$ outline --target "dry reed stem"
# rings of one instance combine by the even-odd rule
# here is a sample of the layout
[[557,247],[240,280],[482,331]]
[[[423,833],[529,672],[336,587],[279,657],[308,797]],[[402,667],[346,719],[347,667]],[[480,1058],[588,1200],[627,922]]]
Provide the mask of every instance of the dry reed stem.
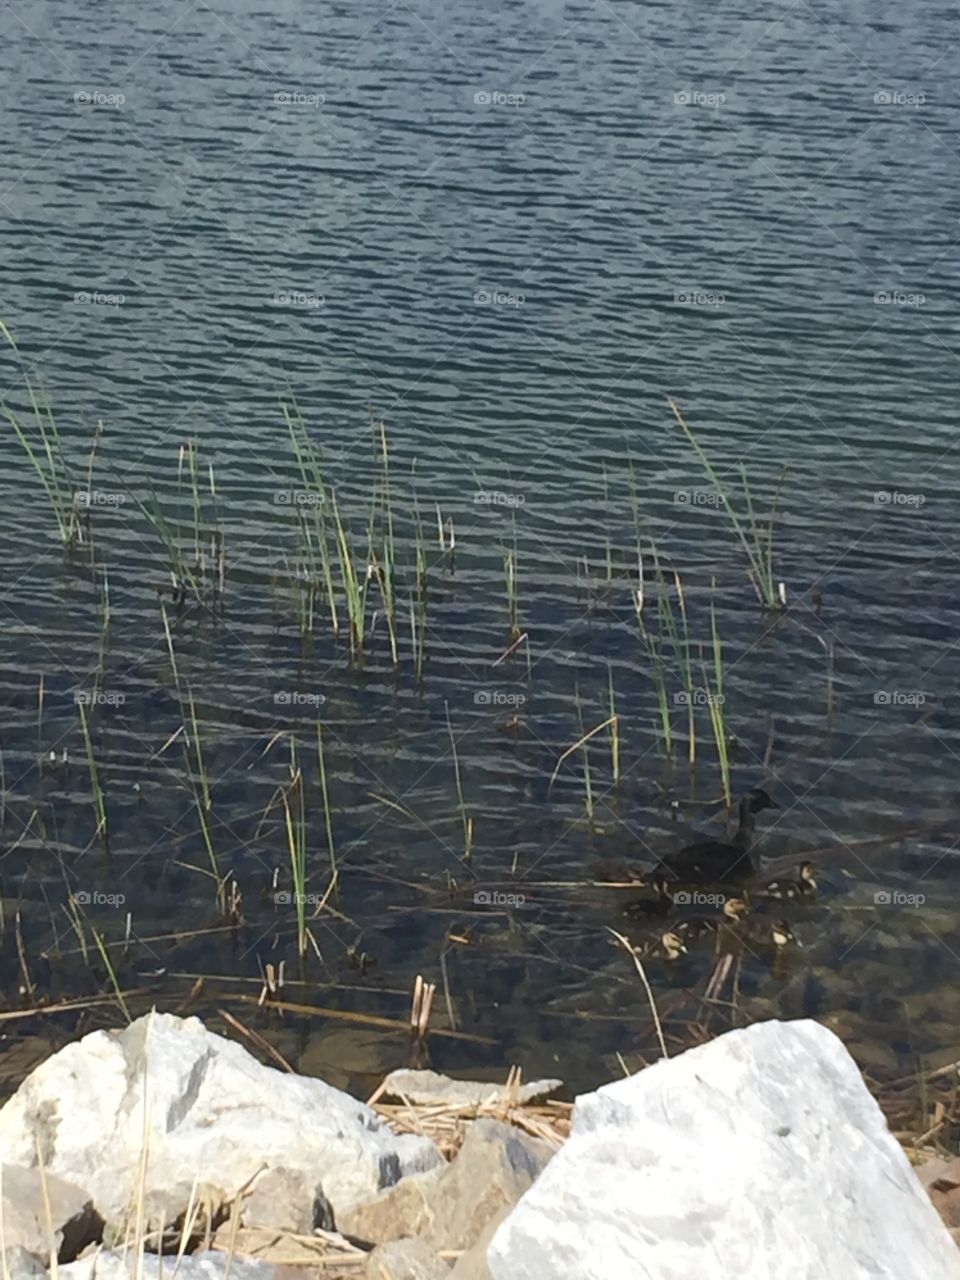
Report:
[[571,746],[561,754],[549,780],[548,787],[549,792],[565,760],[572,754],[582,747],[597,734],[609,728],[617,720],[617,716],[612,716],[583,735]]
[[609,927],[610,932],[620,945],[632,958],[645,989],[650,1006],[661,1051],[661,1056],[665,1059],[669,1058],[660,1020],[652,990],[636,950],[625,936]]

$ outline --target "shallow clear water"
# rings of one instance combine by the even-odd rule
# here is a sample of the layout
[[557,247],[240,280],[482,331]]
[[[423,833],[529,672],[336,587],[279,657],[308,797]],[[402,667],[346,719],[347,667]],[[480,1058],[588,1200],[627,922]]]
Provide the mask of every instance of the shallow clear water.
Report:
[[[288,999],[404,1018],[415,973],[449,985],[459,1028],[493,1042],[431,1041],[437,1066],[515,1062],[586,1085],[653,1046],[643,991],[606,929],[624,927],[624,893],[588,887],[607,862],[650,861],[684,839],[678,825],[717,830],[719,783],[706,708],[698,710],[699,765],[685,765],[687,711],[671,699],[678,763],[664,760],[651,664],[637,632],[634,485],[642,533],[685,584],[692,633],[709,664],[711,598],[726,651],[726,725],[735,736],[734,791],[764,781],[782,804],[762,847],[776,873],[813,848],[821,886],[814,906],[786,909],[804,946],[777,965],[756,949],[741,972],[743,1016],[812,1014],[839,1028],[866,1063],[892,1072],[957,1048],[956,767],[957,222],[956,7],[799,5],[759,15],[740,6],[507,4],[492,12],[409,4],[106,7],[32,3],[0,14],[4,160],[1,188],[3,316],[47,390],[81,484],[96,421],[105,423],[93,475],[92,546],[64,557],[42,492],[11,431],[0,437],[4,510],[0,650],[5,816],[3,952],[10,1006],[22,1004],[13,911],[17,905],[38,998],[91,993],[107,982],[95,952],[87,966],[62,906],[81,893],[85,921],[116,944],[132,912],[130,949],[113,952],[119,980],[174,1008],[205,973],[198,1009],[234,1008],[299,1061],[364,1073],[406,1053],[405,1039],[268,1014],[229,1001],[269,961],[297,968],[293,913],[272,897],[289,889],[289,853],[275,791],[290,778],[287,734],[296,734],[309,794],[310,891],[323,893],[329,861],[316,768],[315,716],[322,716],[342,886],[339,913],[314,922],[319,949]],[[378,464],[371,414],[387,426],[400,553],[401,666],[394,674],[381,607],[361,672],[322,622],[304,644],[292,606],[294,514],[278,497],[299,485],[278,399],[294,393],[359,548]],[[177,484],[178,448],[189,439],[214,469],[227,564],[222,607],[170,609],[179,672],[195,693],[219,865],[240,885],[244,925],[225,930],[217,916],[180,739],[163,749],[183,722],[155,590],[170,580],[162,542],[136,503],[153,493],[191,535],[192,506]],[[792,608],[778,619],[758,611],[740,548],[665,400],[675,396],[725,480],[736,487],[741,460],[765,510],[786,467],[773,547]],[[76,693],[94,685],[104,568],[112,607],[102,689],[116,697],[88,712],[109,813],[109,853],[98,842]],[[546,785],[562,751],[607,716],[611,672],[622,722],[623,779],[613,788],[606,738],[590,748],[594,820],[586,821],[582,756]],[[416,681],[407,620],[415,501],[430,537],[425,680]],[[651,976],[683,1037],[714,959],[707,944],[673,970],[651,961]],[[531,650],[492,668],[510,640],[502,557],[517,549],[520,621]],[[447,722],[448,710],[474,838],[468,867]],[[4,352],[4,400],[26,407],[22,368]],[[434,503],[456,529],[455,557],[438,550]],[[526,899],[494,911],[471,898],[500,888]],[[350,948],[377,960],[366,973],[351,967]]]

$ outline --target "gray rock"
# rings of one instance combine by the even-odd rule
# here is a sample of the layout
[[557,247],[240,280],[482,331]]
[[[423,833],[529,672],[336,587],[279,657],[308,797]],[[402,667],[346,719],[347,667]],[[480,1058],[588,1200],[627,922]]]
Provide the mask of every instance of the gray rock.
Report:
[[368,1255],[365,1272],[365,1280],[445,1280],[450,1274],[449,1265],[438,1257],[421,1239],[403,1239],[380,1245]]
[[437,1250],[467,1250],[474,1245],[491,1219],[514,1205],[531,1186],[554,1154],[553,1148],[510,1125],[491,1120],[479,1120],[471,1124],[458,1155],[442,1174],[430,1198],[433,1222],[425,1237]]
[[432,1200],[440,1181],[445,1176],[446,1168],[437,1168],[426,1173],[405,1178],[370,1201],[349,1208],[337,1217],[337,1229],[348,1238],[375,1245],[402,1238],[423,1235],[433,1223]]
[[4,1243],[7,1250],[19,1247],[34,1258],[47,1262],[50,1255],[49,1226],[53,1227],[53,1238],[58,1260],[66,1262],[76,1257],[83,1248],[100,1240],[104,1223],[94,1209],[92,1197],[78,1185],[46,1172],[46,1202],[39,1169],[5,1165],[2,1169],[2,1200]]
[[13,1246],[4,1250],[3,1264],[11,1280],[34,1280],[39,1277],[46,1277],[48,1273],[44,1263],[21,1246]]
[[309,1180],[299,1171],[277,1166],[260,1175],[242,1204],[241,1219],[243,1225],[249,1227],[269,1227],[309,1236],[317,1226],[328,1231],[334,1227],[334,1213],[319,1183],[311,1188]]
[[553,1154],[553,1148],[510,1125],[490,1120],[477,1120],[470,1125],[459,1154],[447,1167],[409,1178],[364,1204],[355,1206],[337,1217],[337,1228],[350,1238],[375,1245],[407,1237],[420,1237],[434,1252],[468,1250],[476,1243],[493,1217],[499,1220],[527,1190]]
[[960,1280],[960,1256],[842,1043],[817,1022],[763,1023],[725,1036],[576,1100],[571,1137],[497,1231],[487,1253],[493,1280],[691,1280],[887,1280]]
[[443,1163],[435,1145],[423,1137],[394,1135],[369,1107],[317,1080],[279,1072],[257,1062],[242,1046],[207,1031],[199,1020],[154,1012],[118,1032],[97,1031],[68,1046],[39,1066],[0,1111],[0,1160],[32,1167],[36,1162],[35,1138],[39,1139],[46,1169],[88,1188],[100,1213],[111,1226],[122,1226],[137,1190],[146,1104],[148,1153],[146,1195],[151,1206],[161,1203],[167,1223],[185,1210],[195,1177],[209,1202],[227,1201],[262,1170],[283,1167],[300,1175],[303,1199],[297,1214],[311,1211],[318,1181],[337,1212],[406,1176]]
[[[274,1267],[269,1264],[237,1258],[230,1259],[228,1253],[209,1251],[185,1256],[176,1264],[176,1256],[160,1258],[156,1255],[147,1253],[142,1257],[142,1280],[171,1280],[176,1274],[176,1280],[225,1280],[229,1261],[229,1280],[274,1280]],[[136,1280],[138,1261],[136,1250],[131,1249],[125,1254],[114,1251],[99,1251],[58,1269],[59,1280]]]
[[[487,1103],[497,1103],[506,1096],[506,1088],[502,1084],[457,1080],[429,1070],[400,1069],[392,1072],[384,1079],[383,1088],[385,1095],[405,1099],[416,1104],[427,1104],[441,1102],[464,1106],[477,1106]],[[520,1105],[548,1097],[562,1087],[562,1080],[546,1079],[521,1085],[515,1096]]]
[[485,1225],[472,1247],[464,1252],[457,1261],[450,1274],[450,1280],[493,1280],[487,1259],[488,1248],[500,1225],[512,1211],[510,1207],[504,1207]]

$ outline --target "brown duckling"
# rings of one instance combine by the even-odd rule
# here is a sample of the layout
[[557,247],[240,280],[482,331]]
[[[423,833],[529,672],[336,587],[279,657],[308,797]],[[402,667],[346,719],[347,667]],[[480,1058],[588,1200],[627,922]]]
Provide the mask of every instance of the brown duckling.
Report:
[[781,919],[771,922],[755,920],[753,928],[748,928],[740,931],[740,936],[748,943],[759,946],[771,946],[778,952],[792,945],[801,948],[803,944],[793,931],[788,921]]
[[665,931],[653,946],[648,953],[651,956],[661,958],[667,961],[676,961],[681,955],[686,954],[687,950],[685,943],[676,931]]
[[726,898],[722,908],[722,914],[718,916],[689,918],[679,922],[675,927],[675,931],[682,937],[691,940],[717,933],[725,929],[732,929],[750,913],[750,902],[748,896]]
[[780,900],[795,900],[815,896],[817,891],[816,868],[813,863],[806,861],[799,865],[795,879],[776,880],[769,883],[760,892],[761,897]]

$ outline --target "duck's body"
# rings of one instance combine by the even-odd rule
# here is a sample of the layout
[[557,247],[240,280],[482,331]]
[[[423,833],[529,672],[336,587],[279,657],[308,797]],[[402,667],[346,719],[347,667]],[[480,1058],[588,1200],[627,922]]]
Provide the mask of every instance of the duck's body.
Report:
[[685,883],[714,883],[748,877],[756,870],[756,859],[753,847],[757,813],[765,809],[779,807],[764,790],[756,788],[740,801],[738,827],[730,842],[712,839],[696,842],[661,860],[661,870],[674,880]]

